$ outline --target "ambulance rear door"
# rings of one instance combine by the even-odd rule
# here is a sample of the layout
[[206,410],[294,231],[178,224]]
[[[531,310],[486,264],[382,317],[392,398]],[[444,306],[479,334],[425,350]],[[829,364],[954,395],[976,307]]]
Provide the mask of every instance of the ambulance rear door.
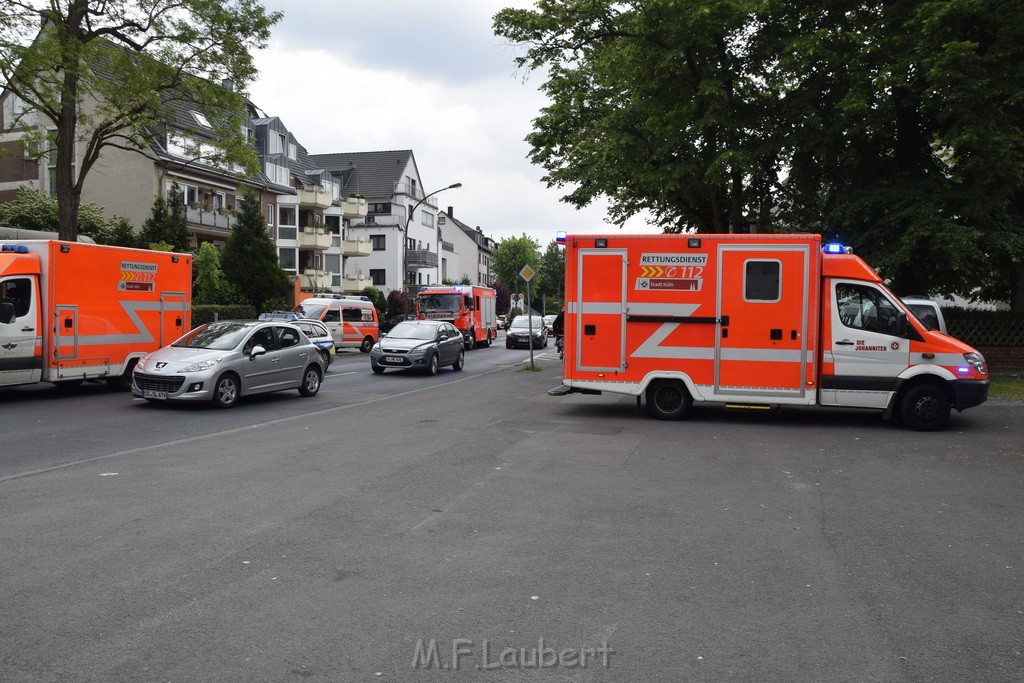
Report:
[[582,371],[621,372],[625,367],[626,276],[627,256],[626,250],[610,249],[579,249],[577,253],[576,311],[574,332],[576,369]]

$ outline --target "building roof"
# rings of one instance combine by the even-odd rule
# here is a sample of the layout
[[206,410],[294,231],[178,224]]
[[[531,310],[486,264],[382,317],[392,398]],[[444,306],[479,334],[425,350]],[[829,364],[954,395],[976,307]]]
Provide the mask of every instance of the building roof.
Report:
[[340,153],[308,155],[309,162],[317,167],[326,169],[341,177],[343,182],[342,190],[343,194],[360,193],[369,198],[390,198],[395,192],[398,185],[404,181],[405,170],[411,160],[415,163],[412,150],[384,151]]
[[481,248],[490,251],[491,247],[489,243],[493,241],[482,233],[479,227],[474,228],[466,224],[453,216],[453,212],[452,207],[448,207],[448,210],[441,212],[464,233],[471,239]]

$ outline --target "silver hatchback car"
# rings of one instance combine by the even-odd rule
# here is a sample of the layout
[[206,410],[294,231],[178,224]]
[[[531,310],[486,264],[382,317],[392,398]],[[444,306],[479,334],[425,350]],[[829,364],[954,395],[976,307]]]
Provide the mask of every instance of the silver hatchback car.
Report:
[[133,370],[132,394],[150,401],[211,401],[216,407],[225,408],[233,406],[241,396],[296,388],[302,396],[315,396],[320,389],[324,368],[318,348],[294,325],[281,321],[261,321],[233,320],[208,323],[194,329],[171,344],[141,358]]

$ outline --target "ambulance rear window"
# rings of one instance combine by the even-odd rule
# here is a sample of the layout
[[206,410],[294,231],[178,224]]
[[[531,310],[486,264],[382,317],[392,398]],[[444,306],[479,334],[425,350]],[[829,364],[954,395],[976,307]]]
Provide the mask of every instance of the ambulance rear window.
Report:
[[746,301],[777,302],[781,299],[781,265],[779,261],[750,260],[745,263],[744,282],[744,297]]

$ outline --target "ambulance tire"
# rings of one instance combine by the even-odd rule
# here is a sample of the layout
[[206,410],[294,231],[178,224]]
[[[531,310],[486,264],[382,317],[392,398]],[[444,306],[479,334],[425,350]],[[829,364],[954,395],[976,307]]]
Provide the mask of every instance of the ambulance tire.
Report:
[[649,384],[645,394],[647,411],[652,416],[658,419],[667,420],[682,419],[689,414],[693,401],[688,391],[682,382],[675,380],[657,380]]
[[365,337],[360,346],[360,352],[365,353],[369,353],[373,346],[374,342],[371,336]]
[[298,390],[301,396],[306,397],[313,397],[318,393],[322,382],[322,375],[320,370],[315,365],[311,365],[306,368],[304,373],[302,382]]
[[118,391],[127,391],[131,389],[133,381],[132,373],[137,361],[133,359],[128,365],[123,373],[116,377],[110,377],[106,378],[106,384],[111,390]]
[[213,392],[212,401],[215,407],[223,409],[230,408],[236,404],[240,396],[240,383],[238,378],[232,373],[226,373],[217,378],[215,383]]
[[904,423],[909,427],[917,431],[934,431],[942,428],[946,423],[950,414],[951,406],[949,395],[943,387],[929,383],[923,383],[910,388],[903,394],[900,404],[900,415]]

